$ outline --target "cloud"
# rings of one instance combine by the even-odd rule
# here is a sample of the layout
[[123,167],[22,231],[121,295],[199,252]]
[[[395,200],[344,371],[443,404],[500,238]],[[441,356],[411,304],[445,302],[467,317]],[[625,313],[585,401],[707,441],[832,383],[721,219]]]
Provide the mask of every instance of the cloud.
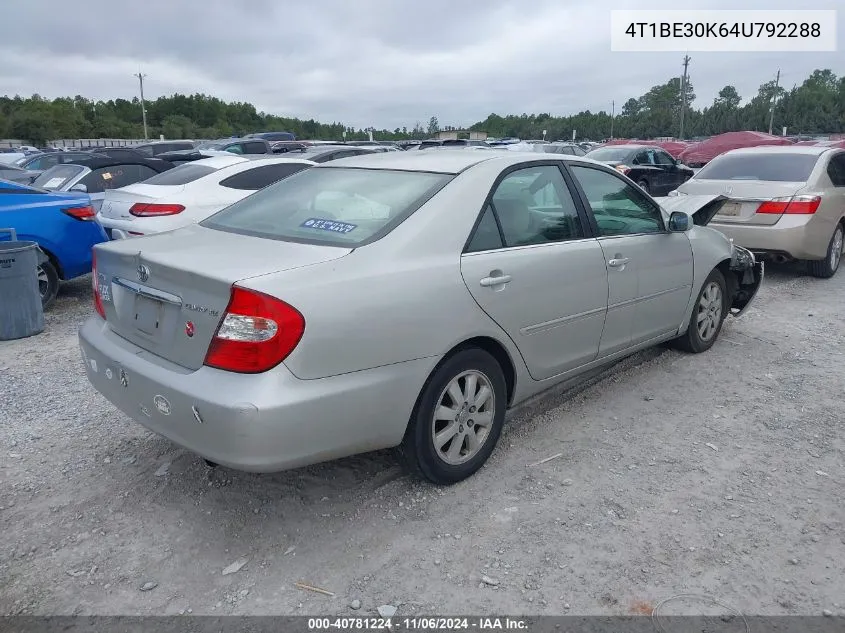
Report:
[[[79,94],[98,99],[136,96],[138,69],[146,74],[145,92],[148,99],[167,94],[202,92],[228,100],[247,101],[268,112],[356,126],[409,127],[434,115],[444,124],[469,125],[493,112],[570,114],[583,110],[609,110],[613,99],[619,108],[623,102],[680,73],[682,54],[611,53],[609,31],[611,8],[643,8],[636,1],[570,0],[317,0],[302,2],[272,0],[180,2],[172,0],[150,0],[140,3],[93,0],[59,11],[53,0],[29,0],[4,6],[4,23],[15,25],[0,42],[0,93],[53,97]],[[783,86],[799,83],[815,68],[828,68],[845,75],[845,56],[836,53],[772,54],[693,53],[690,71],[698,106],[710,103],[721,87],[730,82],[747,99],[780,68]],[[793,9],[794,3],[787,0],[748,0],[740,7],[727,0],[700,1],[696,9]],[[677,3],[660,0],[647,8],[677,8]],[[836,8],[840,0],[821,0],[815,8]],[[839,41],[845,41],[840,20]]]

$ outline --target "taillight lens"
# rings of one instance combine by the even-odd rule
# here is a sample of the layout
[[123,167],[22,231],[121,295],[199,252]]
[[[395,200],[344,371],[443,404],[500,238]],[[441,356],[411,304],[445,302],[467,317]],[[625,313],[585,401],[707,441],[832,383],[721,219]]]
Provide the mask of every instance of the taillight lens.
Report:
[[204,364],[211,367],[239,373],[258,373],[266,371],[282,362],[296,347],[304,333],[305,321],[301,313],[290,305],[274,297],[255,291],[233,286],[230,300],[223,318],[209,347]]
[[62,212],[75,219],[83,221],[91,221],[96,217],[96,213],[92,206],[73,207],[62,209]]
[[762,214],[814,214],[820,205],[821,201],[821,196],[797,196],[793,197],[776,198],[762,203],[755,213]]
[[92,286],[95,311],[105,320],[106,316],[104,307],[100,293],[97,267],[96,260],[96,250],[92,255]]
[[631,170],[630,166],[624,165],[618,165],[614,168],[618,171],[623,174],[628,174]]
[[178,204],[135,203],[129,210],[130,214],[137,217],[151,217],[175,215],[180,213],[185,210],[185,206]]

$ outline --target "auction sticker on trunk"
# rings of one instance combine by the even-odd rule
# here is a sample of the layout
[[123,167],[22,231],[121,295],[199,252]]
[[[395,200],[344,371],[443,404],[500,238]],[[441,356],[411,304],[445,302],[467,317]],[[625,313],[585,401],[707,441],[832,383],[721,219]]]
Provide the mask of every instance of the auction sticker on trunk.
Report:
[[358,225],[318,218],[309,218],[303,222],[300,226],[306,228],[308,228],[346,234],[352,232]]

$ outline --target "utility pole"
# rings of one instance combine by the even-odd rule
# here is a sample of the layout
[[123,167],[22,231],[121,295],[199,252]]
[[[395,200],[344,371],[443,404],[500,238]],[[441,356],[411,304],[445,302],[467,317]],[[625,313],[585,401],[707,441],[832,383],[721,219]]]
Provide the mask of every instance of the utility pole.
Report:
[[691,59],[688,55],[685,55],[683,64],[684,70],[681,82],[681,92],[682,102],[680,114],[680,140],[684,140],[684,122],[686,106],[686,98],[687,90],[686,90],[688,71],[688,65]]
[[769,121],[768,132],[771,136],[773,127],[773,118],[778,88],[779,90],[779,83],[780,69],[778,69],[776,77],[776,81],[774,90],[772,94],[771,102],[770,107],[770,116]]
[[614,129],[615,107],[615,100],[613,100],[612,103],[611,125],[610,130],[610,139],[612,140],[614,137]]
[[139,79],[140,91],[140,98],[142,111],[142,115],[144,134],[144,139],[148,141],[148,131],[146,117],[146,112],[144,96],[143,87],[143,81],[146,76],[139,71],[138,75],[134,75]]

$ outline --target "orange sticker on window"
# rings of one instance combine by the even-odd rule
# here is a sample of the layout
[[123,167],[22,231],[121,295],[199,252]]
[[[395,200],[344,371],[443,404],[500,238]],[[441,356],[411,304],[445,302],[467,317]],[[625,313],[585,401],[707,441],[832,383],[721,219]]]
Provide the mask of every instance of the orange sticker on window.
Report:
[[109,180],[112,178],[112,174],[108,172],[106,172],[102,174],[102,178],[105,180]]

